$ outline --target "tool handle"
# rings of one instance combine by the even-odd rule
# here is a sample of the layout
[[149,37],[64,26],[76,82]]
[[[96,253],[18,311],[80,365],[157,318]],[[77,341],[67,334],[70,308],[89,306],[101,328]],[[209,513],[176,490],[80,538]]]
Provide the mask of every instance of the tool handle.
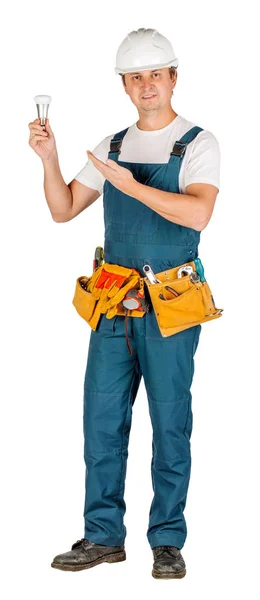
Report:
[[178,295],[179,297],[179,294],[176,290],[169,286],[165,286],[165,289],[169,290],[173,295],[177,297]]
[[194,262],[196,266],[196,270],[200,277],[202,283],[206,281],[204,273],[204,268],[200,258],[199,257],[194,259]]
[[93,271],[98,267],[100,266],[103,260],[104,254],[103,248],[101,246],[97,246],[95,250],[95,254],[93,262]]

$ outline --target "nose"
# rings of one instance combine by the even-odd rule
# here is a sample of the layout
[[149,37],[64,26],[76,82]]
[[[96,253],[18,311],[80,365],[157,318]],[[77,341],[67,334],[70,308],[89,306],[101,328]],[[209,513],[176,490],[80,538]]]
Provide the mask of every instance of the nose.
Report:
[[144,82],[142,88],[142,95],[144,94],[155,93],[155,88],[153,88],[150,81],[146,81],[148,82]]

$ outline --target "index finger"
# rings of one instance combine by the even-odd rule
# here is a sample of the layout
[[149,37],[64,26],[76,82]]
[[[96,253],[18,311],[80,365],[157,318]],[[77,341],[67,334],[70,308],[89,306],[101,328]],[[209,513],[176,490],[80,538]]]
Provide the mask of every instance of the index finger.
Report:
[[104,162],[97,158],[91,151],[87,150],[87,153],[89,157],[90,158],[96,161],[101,165],[103,166],[107,166]]

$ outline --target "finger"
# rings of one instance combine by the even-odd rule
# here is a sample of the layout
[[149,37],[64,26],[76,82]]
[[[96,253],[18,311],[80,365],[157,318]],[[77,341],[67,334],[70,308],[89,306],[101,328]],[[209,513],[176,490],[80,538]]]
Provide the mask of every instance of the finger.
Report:
[[36,129],[33,127],[30,132],[30,137],[33,137],[35,135],[42,135],[42,137],[48,137],[48,133],[42,129]]
[[86,151],[89,158],[91,158],[91,160],[95,160],[101,162],[91,151],[88,150]]
[[32,123],[28,123],[30,124],[28,125],[30,130],[34,129],[38,131],[43,131],[42,127],[44,126],[40,125],[36,124],[38,123],[33,122]]
[[107,163],[104,163],[95,157],[95,156],[92,152],[88,151],[87,150],[87,154],[88,154],[90,159],[94,161],[92,162],[98,161],[98,163],[94,163],[97,165],[98,164],[105,166],[109,166],[107,167],[111,168],[116,171],[119,171],[121,168],[116,162],[111,159],[107,159],[106,162]]
[[94,159],[102,164],[106,164],[104,163],[94,155],[91,151],[88,150],[86,151],[90,158]]
[[37,140],[43,141],[45,139],[42,135],[38,135],[34,134],[36,135],[31,136],[29,141],[31,141],[33,139],[34,141]]
[[[107,165],[99,159],[92,153],[89,151],[87,151],[88,156],[93,162],[97,168],[103,168],[107,169],[108,167],[108,165]],[[109,169],[111,168],[110,166]]]
[[31,128],[30,131],[31,134],[39,134],[39,135],[41,134],[46,137],[49,134],[40,128],[42,127],[39,128],[39,129],[34,126],[34,127]]
[[103,163],[99,164],[94,161],[93,160],[93,164],[97,169],[105,178],[110,179],[111,177],[111,173],[112,173],[110,168],[105,166]]
[[90,153],[91,152],[87,151],[88,158],[98,167],[105,166],[105,164],[96,157],[95,158],[94,154]]
[[107,159],[106,162],[106,164],[115,170],[119,170],[121,169],[120,165],[117,164],[116,161],[115,161],[111,159]]
[[107,169],[104,165],[100,164],[94,160],[93,159],[93,164],[95,167],[96,168],[102,173],[100,174],[106,175],[108,172],[108,167]]
[[95,167],[102,173],[107,173],[109,172],[109,168],[103,163],[100,161],[96,159],[91,159]]
[[45,125],[47,130],[51,133],[53,133],[49,122],[49,118],[46,118]]
[[42,119],[38,118],[31,123],[29,123],[29,128],[33,127],[32,126],[40,128],[38,129],[42,131],[46,130],[49,131],[50,134],[53,134],[51,127],[49,123],[49,119],[47,117],[45,120],[45,124],[40,124],[41,120]]

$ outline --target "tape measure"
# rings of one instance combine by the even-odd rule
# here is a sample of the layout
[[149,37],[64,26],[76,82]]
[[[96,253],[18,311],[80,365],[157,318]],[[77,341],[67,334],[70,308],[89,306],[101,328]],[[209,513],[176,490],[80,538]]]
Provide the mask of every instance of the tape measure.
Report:
[[133,288],[128,291],[126,295],[122,301],[123,306],[127,309],[130,310],[136,310],[148,312],[149,308],[149,304],[147,302],[143,289],[138,290],[135,288]]

